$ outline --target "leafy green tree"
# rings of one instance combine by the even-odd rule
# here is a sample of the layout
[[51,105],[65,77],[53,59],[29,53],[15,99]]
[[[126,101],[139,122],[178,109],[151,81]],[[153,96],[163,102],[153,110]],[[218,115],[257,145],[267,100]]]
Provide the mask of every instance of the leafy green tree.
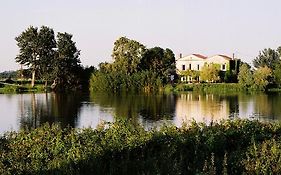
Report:
[[275,66],[274,70],[273,71],[274,83],[275,81],[276,85],[280,87],[281,85],[281,61],[279,61]]
[[82,68],[80,64],[80,57],[79,59],[80,52],[77,48],[74,41],[72,39],[72,35],[67,33],[58,33],[57,38],[57,51],[56,55],[52,74],[54,81],[53,85],[52,83],[52,88],[61,91],[61,90],[74,89],[78,87],[81,81],[79,76],[80,74],[81,76]]
[[220,80],[219,75],[219,68],[214,64],[205,64],[202,68],[201,73],[200,71],[200,75],[201,81],[214,82],[218,81]]
[[280,59],[280,55],[279,56],[278,52],[280,53],[281,49],[281,48],[277,49],[279,51],[275,51],[274,49],[268,48],[269,49],[264,49],[263,51],[259,53],[258,57],[255,57],[257,58],[253,60],[253,63],[254,67],[258,68],[260,67],[264,67],[266,66],[271,69],[274,69],[275,64],[277,64],[277,63]]
[[159,47],[153,47],[155,48],[148,49],[143,58],[141,64],[141,69],[144,70],[148,70],[157,74],[162,79],[166,82],[168,81],[165,79],[169,78],[169,75],[174,75],[175,73],[175,56],[173,52],[169,49],[168,48],[166,49],[165,50]]
[[240,87],[246,88],[246,89],[251,87],[253,83],[253,75],[251,69],[250,71],[250,66],[247,64],[243,63],[240,68],[240,70],[238,74],[238,83],[242,86]]
[[281,46],[279,46],[276,50],[279,56],[280,59],[281,57]]
[[32,72],[32,80],[31,84],[32,88],[34,86],[36,71],[39,69],[44,69],[48,66],[46,64],[52,57],[54,52],[53,48],[55,48],[56,43],[55,45],[54,33],[53,29],[52,29],[45,26],[42,26],[39,32],[37,27],[30,26],[29,28],[28,28],[17,37],[15,39],[19,48],[19,53],[15,58],[18,63],[25,65],[31,68]]
[[56,53],[57,52],[53,49],[56,48],[56,44],[55,35],[53,30],[45,26],[42,26],[39,32],[39,41],[42,43],[39,55],[40,59],[39,60],[39,74],[40,74],[42,79],[45,80],[45,87],[47,87],[48,80],[49,81],[50,81],[52,77],[52,73],[54,65],[54,58]]
[[99,63],[98,68],[99,66],[99,71],[103,72],[104,73],[108,73],[113,71],[112,64],[105,62],[101,62],[103,63]]
[[120,71],[127,75],[129,75],[137,71],[140,66],[141,60],[146,50],[145,46],[138,42],[134,40],[131,40],[125,37],[122,37],[115,41],[112,56],[114,60],[113,66],[116,71]]

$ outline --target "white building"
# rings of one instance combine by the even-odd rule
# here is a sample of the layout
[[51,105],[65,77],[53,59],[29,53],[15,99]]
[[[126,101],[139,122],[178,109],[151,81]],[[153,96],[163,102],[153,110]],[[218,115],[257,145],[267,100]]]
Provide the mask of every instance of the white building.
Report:
[[[183,72],[184,71],[190,70],[195,71],[200,71],[205,64],[219,64],[220,66],[220,70],[225,72],[225,71],[229,70],[230,66],[230,61],[233,60],[232,58],[225,55],[216,55],[209,57],[204,56],[200,54],[190,54],[192,55],[184,56],[185,57],[180,56],[176,61],[176,66],[178,74],[181,75]],[[190,76],[182,76],[180,81],[184,81],[191,82],[195,80]],[[200,76],[199,78],[195,81],[199,81],[200,80]]]
[[[180,58],[176,60],[176,68],[179,74],[181,74],[181,71],[192,70],[200,71],[204,65],[206,61],[207,57],[199,54],[194,54],[190,55],[183,57],[180,56]],[[181,81],[192,81],[192,77],[183,77],[185,76],[181,77]]]
[[216,64],[220,64],[220,69],[221,71],[225,71],[228,70],[227,66],[228,68],[230,61],[233,59],[225,55],[213,55],[215,56],[208,57],[206,60],[207,64],[212,64],[210,63]]

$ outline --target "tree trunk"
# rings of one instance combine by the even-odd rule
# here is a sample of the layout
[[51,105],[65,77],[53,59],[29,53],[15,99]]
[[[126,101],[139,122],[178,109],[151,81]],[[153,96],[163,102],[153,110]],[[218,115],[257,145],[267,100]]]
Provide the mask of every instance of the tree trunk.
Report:
[[35,70],[36,69],[32,70],[32,74],[31,87],[33,88],[35,84]]
[[44,84],[45,88],[45,91],[47,91],[48,82],[49,81],[45,80],[45,86]]

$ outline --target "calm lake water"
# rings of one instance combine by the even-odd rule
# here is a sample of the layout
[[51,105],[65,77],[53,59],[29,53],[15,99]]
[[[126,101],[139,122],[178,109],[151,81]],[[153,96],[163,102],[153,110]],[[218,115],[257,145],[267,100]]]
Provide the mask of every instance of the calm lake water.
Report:
[[69,125],[73,127],[91,127],[95,128],[100,121],[113,121],[117,117],[128,117],[143,124],[147,128],[155,127],[160,125],[164,122],[172,122],[179,127],[183,121],[188,122],[194,120],[200,122],[204,122],[208,123],[211,121],[232,118],[249,118],[269,121],[276,120],[281,120],[281,94],[276,93],[272,94],[256,94],[252,95],[248,94],[224,95],[208,94],[202,94],[191,92],[190,93],[165,95],[129,94],[116,95],[108,94],[75,94],[67,95],[51,93],[33,94],[0,94],[0,133],[12,130],[18,130],[24,127],[36,127],[46,122],[52,123],[57,122],[64,126]]

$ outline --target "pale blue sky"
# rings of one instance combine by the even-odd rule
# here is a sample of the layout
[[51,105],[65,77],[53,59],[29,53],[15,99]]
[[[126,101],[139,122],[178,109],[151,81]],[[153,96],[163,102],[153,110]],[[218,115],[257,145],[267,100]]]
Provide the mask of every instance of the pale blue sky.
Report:
[[158,46],[172,49],[176,55],[183,52],[183,55],[194,53],[199,53],[209,56],[216,54],[226,54],[230,56],[234,53],[243,60],[249,62],[257,56],[259,51],[266,47],[276,48],[281,45],[281,0],[275,0],[161,0],[61,0],[10,0],[1,2],[0,11],[0,21],[1,25],[0,40],[0,58],[1,62],[0,67],[0,71],[15,69],[19,68],[14,59],[18,53],[18,49],[14,38],[31,25],[39,27],[42,25],[46,25],[52,28],[57,32],[68,32],[73,34],[78,47],[81,51],[81,60],[83,65],[92,65],[97,66],[99,62],[110,61],[114,41],[121,36],[126,36],[131,39],[135,39],[148,47]]

